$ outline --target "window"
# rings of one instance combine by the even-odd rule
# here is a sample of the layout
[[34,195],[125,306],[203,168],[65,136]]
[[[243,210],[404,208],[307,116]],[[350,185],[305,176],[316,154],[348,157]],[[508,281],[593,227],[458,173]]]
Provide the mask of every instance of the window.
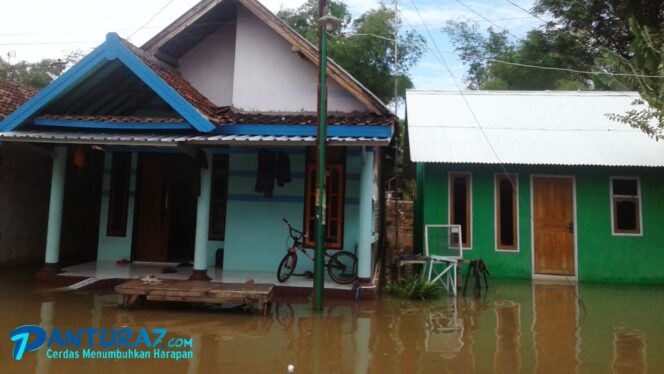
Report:
[[111,176],[109,196],[109,203],[107,227],[107,235],[122,237],[126,236],[127,217],[128,211],[129,188],[131,169],[131,164],[132,154],[128,152],[112,152]]
[[450,204],[450,223],[460,225],[462,229],[462,246],[469,249],[472,245],[471,240],[471,189],[471,175],[468,173],[451,173],[449,177],[449,182],[450,194],[449,198]]
[[638,178],[611,177],[611,191],[612,231],[614,235],[641,235],[641,215],[640,192],[640,184]]
[[[325,234],[326,248],[341,249],[343,245],[343,232],[344,224],[343,220],[345,195],[345,147],[328,147],[326,151],[326,174],[325,191],[326,195],[325,202]],[[304,221],[307,234],[305,245],[315,247],[316,229],[316,183],[317,179],[316,164],[316,150],[313,146],[307,149],[305,214]]]
[[210,213],[209,222],[209,240],[225,240],[225,230],[227,199],[228,177],[228,155],[221,154],[213,155],[211,175],[212,179],[211,190]]
[[518,215],[517,182],[518,180],[516,175],[506,175],[496,175],[495,182],[495,198],[496,220],[496,248],[499,250],[514,251],[518,250]]

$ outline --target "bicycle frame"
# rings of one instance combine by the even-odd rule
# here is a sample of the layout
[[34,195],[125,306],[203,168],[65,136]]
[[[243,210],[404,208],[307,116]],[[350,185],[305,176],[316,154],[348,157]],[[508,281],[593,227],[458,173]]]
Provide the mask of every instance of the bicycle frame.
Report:
[[[293,228],[287,220],[283,219],[284,222],[289,230],[290,237],[294,242],[292,246],[287,249],[288,253],[297,255],[298,250],[304,254],[308,258],[312,261],[315,261],[315,256],[309,254],[309,251],[313,251],[313,249],[307,248],[304,247],[304,239],[308,234]],[[333,255],[328,254],[328,249],[325,249],[324,255],[325,263],[324,267],[328,267],[327,263]]]

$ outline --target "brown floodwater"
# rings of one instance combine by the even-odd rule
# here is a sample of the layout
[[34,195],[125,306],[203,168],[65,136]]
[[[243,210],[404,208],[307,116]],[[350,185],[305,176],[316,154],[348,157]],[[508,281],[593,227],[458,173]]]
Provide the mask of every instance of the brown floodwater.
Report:
[[[481,297],[444,298],[434,302],[414,302],[383,298],[377,301],[357,302],[329,299],[321,316],[311,314],[307,299],[283,300],[274,304],[268,317],[232,309],[207,308],[168,304],[139,305],[127,312],[118,306],[116,296],[107,291],[43,292],[32,288],[31,275],[4,273],[0,277],[0,373],[287,373],[290,364],[296,373],[519,373],[664,373],[664,287],[635,287],[586,284],[576,285],[536,284],[526,281],[491,280],[489,292]],[[48,333],[54,329],[75,331],[80,328],[118,329],[166,328],[168,338],[192,338],[191,359],[48,359],[46,346],[25,354],[20,361],[12,359],[13,342],[8,339],[11,331],[24,324],[40,325]]]

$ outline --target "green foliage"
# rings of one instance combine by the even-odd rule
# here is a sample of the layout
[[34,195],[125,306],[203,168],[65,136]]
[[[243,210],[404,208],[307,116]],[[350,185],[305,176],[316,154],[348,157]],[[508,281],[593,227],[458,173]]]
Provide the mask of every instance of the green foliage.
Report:
[[664,79],[644,76],[664,76],[664,36],[662,31],[656,33],[646,27],[640,25],[633,17],[629,22],[632,38],[630,46],[630,58],[628,59],[617,53],[606,49],[601,49],[601,56],[596,59],[597,70],[604,71],[633,74],[629,76],[615,76],[601,75],[600,79],[609,87],[616,90],[638,90],[643,100],[636,100],[633,104],[636,108],[624,114],[611,114],[611,118],[639,129],[658,140],[664,138]]
[[64,72],[64,70],[76,63],[83,55],[80,51],[68,53],[63,59],[46,59],[33,63],[29,63],[25,61],[21,61],[14,64],[11,64],[0,57],[0,79],[11,81],[20,85],[40,89],[44,87]]
[[581,36],[585,39],[586,43],[585,47],[588,52],[595,55],[603,48],[610,50],[624,57],[629,57],[631,37],[627,20],[633,17],[639,24],[647,27],[654,32],[658,32],[664,28],[664,1],[658,0],[631,1],[621,0],[536,0],[534,11],[542,15],[553,16],[554,21],[547,25],[547,31],[555,30],[565,34]]
[[577,69],[584,67],[588,69],[592,66],[594,55],[588,54],[583,39],[553,30],[549,31],[531,30],[523,40],[516,42],[509,41],[507,31],[497,32],[492,28],[488,28],[486,34],[482,33],[477,25],[466,22],[451,21],[443,29],[450,37],[461,59],[468,67],[467,80],[469,89],[480,89],[523,90],[589,89],[593,83],[583,75],[563,71],[534,69],[501,63],[496,60],[519,64],[548,66]]
[[[339,1],[328,1],[329,13],[342,20],[341,33],[333,35],[328,39],[328,53],[331,58],[356,78],[383,101],[388,102],[394,100],[394,80],[398,80],[398,97],[404,98],[405,90],[414,87],[408,74],[409,70],[422,56],[425,46],[425,38],[413,31],[400,32],[398,38],[398,61],[394,59],[394,45],[393,41],[395,28],[393,10],[383,5],[369,11],[353,20],[345,3]],[[318,45],[318,1],[309,0],[298,8],[280,10],[277,15],[314,45]],[[402,23],[397,16],[397,28]]]
[[416,277],[414,278],[407,278],[401,279],[386,286],[386,291],[389,295],[400,298],[418,300],[430,300],[440,298],[444,293],[443,287],[437,283],[432,283],[420,277]]

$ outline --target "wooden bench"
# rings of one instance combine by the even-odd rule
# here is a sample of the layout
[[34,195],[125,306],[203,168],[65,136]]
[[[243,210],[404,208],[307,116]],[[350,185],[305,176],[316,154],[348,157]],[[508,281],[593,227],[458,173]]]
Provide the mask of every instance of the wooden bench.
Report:
[[145,284],[137,278],[115,286],[115,292],[122,296],[122,307],[129,308],[140,296],[145,296],[147,301],[170,301],[200,303],[231,304],[247,304],[267,315],[271,299],[273,295],[275,286],[271,284],[260,284],[222,283],[203,281],[181,280],[164,280],[159,284]]

